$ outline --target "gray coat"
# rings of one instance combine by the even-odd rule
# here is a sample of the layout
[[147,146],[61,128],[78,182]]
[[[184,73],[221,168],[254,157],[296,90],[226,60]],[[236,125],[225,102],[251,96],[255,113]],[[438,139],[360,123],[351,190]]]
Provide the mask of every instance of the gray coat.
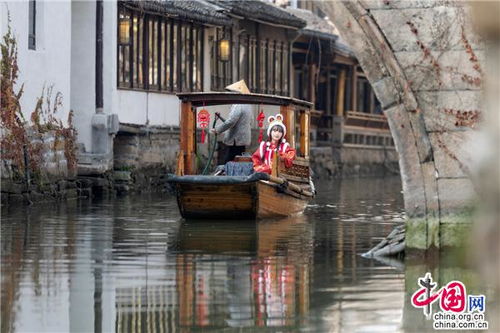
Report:
[[227,145],[248,146],[251,142],[251,124],[252,114],[253,114],[251,105],[236,104],[231,106],[231,110],[229,116],[226,121],[216,126],[215,128],[218,133],[226,132],[223,141],[223,143]]

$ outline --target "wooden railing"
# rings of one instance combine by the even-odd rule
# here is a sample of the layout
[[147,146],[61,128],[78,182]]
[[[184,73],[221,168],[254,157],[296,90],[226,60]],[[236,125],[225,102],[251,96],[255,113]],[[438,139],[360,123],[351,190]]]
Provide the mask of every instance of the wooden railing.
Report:
[[386,117],[382,114],[372,114],[354,111],[347,111],[345,121],[345,126],[350,126],[363,127],[384,129],[388,130],[389,129]]
[[342,146],[346,147],[369,148],[389,148],[394,149],[394,144],[391,133],[388,131],[376,131],[364,129],[360,130],[359,128],[347,127],[347,125],[344,129]]
[[385,115],[381,114],[371,114],[354,111],[347,111],[345,117],[336,117],[332,115],[322,115],[318,120],[316,132],[317,138],[316,144],[320,146],[340,145],[346,147],[371,148],[388,148],[393,149],[394,144]]

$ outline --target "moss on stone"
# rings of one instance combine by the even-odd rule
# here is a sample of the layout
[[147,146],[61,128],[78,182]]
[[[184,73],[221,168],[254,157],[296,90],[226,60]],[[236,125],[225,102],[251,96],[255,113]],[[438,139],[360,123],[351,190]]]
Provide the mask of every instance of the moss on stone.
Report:
[[443,216],[439,219],[435,217],[426,218],[411,218],[406,221],[406,245],[407,249],[426,250],[433,247],[437,248],[452,247],[467,247],[473,220],[473,209],[467,208],[458,213]]
[[468,245],[470,235],[471,235],[472,224],[458,223],[441,223],[440,228],[441,247],[464,247]]
[[406,225],[405,246],[408,248],[414,249],[423,250],[427,249],[427,223],[425,219],[409,219],[406,221]]

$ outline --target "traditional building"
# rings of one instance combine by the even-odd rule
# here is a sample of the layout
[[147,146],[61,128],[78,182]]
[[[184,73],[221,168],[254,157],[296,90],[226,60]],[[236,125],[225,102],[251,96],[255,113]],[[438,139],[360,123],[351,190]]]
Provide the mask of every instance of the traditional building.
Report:
[[65,119],[72,110],[77,133],[79,175],[98,175],[108,172],[144,168],[157,169],[164,173],[166,167],[173,167],[178,146],[179,100],[174,94],[181,92],[222,90],[226,85],[244,78],[252,91],[280,95],[289,95],[291,90],[291,47],[297,30],[306,25],[304,21],[267,2],[257,1],[128,1],[100,1],[45,2],[33,0],[24,2],[11,1],[0,5],[2,18],[1,33],[7,32],[7,15],[10,15],[10,26],[18,42],[19,84],[24,83],[24,95],[21,101],[25,119],[29,117],[45,84],[62,94],[62,105],[56,117]]
[[[290,96],[291,66],[290,60],[291,54],[291,47],[299,29],[305,26],[305,21],[267,2],[254,0],[248,1],[211,1],[228,10],[228,14],[236,20],[232,32],[226,32],[226,38],[230,39],[230,49],[232,53],[228,65],[232,72],[228,71],[224,72],[214,63],[212,72],[214,76],[212,82],[212,90],[220,90],[229,82],[242,79],[247,82],[251,92],[286,96]],[[224,32],[220,32],[218,39],[219,41]],[[212,54],[212,58],[216,58],[216,54]]]
[[[318,148],[312,148],[318,153],[317,159],[321,160],[321,156],[335,163],[329,172],[339,175],[383,173],[385,169],[395,170],[397,166],[397,156],[386,119],[381,111],[380,104],[356,59],[345,41],[343,41],[334,25],[312,1],[291,2],[295,7],[287,7],[288,12],[306,21],[307,25],[299,31],[299,36],[295,39],[292,50],[293,68],[293,97],[308,100],[314,103],[315,109],[312,123],[311,142]],[[291,3],[283,2],[284,6]]]

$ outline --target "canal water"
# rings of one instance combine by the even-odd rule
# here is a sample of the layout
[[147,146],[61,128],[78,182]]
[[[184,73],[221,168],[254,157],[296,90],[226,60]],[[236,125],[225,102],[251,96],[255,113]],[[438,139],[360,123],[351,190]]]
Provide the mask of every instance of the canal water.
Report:
[[400,179],[396,178],[358,179],[318,183],[318,196],[308,207],[304,215],[291,218],[258,222],[232,221],[185,221],[180,218],[175,199],[167,194],[153,194],[75,201],[60,205],[47,204],[40,207],[10,207],[2,209],[1,234],[1,332],[145,332],[234,331],[377,332],[414,331],[415,327],[427,327],[421,310],[411,309],[405,287],[425,271],[427,267],[413,268],[414,276],[409,276],[402,262],[395,260],[376,261],[359,256],[372,247],[405,219]]

